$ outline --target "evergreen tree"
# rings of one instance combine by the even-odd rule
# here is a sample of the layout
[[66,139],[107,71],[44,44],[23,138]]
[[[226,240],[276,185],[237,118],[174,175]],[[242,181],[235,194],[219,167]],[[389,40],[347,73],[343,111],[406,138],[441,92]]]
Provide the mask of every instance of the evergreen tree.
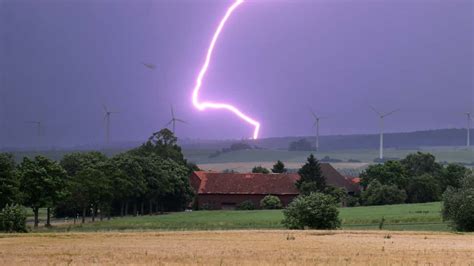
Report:
[[303,195],[308,195],[312,192],[324,192],[326,188],[326,180],[322,173],[319,161],[315,158],[312,153],[308,158],[306,163],[298,172],[300,179],[296,183],[297,187]]

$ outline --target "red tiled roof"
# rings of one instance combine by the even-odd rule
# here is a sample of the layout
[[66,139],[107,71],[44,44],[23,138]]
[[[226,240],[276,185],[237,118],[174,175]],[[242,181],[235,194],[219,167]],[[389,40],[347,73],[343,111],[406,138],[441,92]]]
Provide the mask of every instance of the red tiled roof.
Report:
[[357,177],[355,177],[350,180],[355,184],[359,184],[361,180],[361,178]]
[[[300,192],[296,189],[295,183],[300,177],[297,173],[287,174],[271,174],[249,173],[224,173],[200,171],[193,172],[196,182],[192,182],[194,187],[198,194],[259,194],[290,195],[296,195]],[[328,185],[345,188],[348,191],[354,191],[354,184],[343,176],[328,163],[320,163],[321,169]]]
[[299,179],[299,174],[270,174],[250,173],[246,174],[238,173],[221,173],[213,172],[197,171],[193,173],[201,180],[197,192],[199,194],[273,194],[278,195],[293,194],[295,195],[299,193],[295,186],[295,182]]

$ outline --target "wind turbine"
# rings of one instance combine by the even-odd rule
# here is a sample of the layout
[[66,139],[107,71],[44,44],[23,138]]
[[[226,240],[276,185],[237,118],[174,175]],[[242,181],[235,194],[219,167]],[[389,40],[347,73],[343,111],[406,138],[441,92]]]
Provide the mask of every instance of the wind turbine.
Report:
[[171,120],[164,126],[169,126],[171,123],[172,127],[172,132],[175,133],[175,128],[176,122],[187,123],[187,122],[181,119],[175,117],[175,115],[174,110],[172,104],[171,107],[171,118],[172,116]]
[[315,122],[313,126],[317,127],[316,128],[316,151],[319,151],[319,123],[320,119],[326,118],[324,117],[317,116],[311,109],[311,114],[312,114],[315,120]]
[[380,120],[380,138],[379,155],[379,159],[382,160],[383,158],[383,142],[384,124],[384,118],[400,110],[401,109],[396,109],[386,113],[382,113],[377,110],[372,106],[369,107],[379,116]]
[[104,118],[106,121],[106,144],[108,145],[110,142],[110,118],[112,114],[115,114],[119,112],[109,111],[106,105],[104,104],[103,106],[105,114]]
[[36,125],[37,131],[37,138],[38,144],[37,142],[38,147],[39,147],[41,143],[40,144],[41,140],[41,129],[42,129],[41,125],[42,125],[41,121],[25,121],[25,123],[32,124]]
[[466,146],[469,147],[470,147],[470,136],[471,120],[472,120],[471,117],[471,112],[466,112],[465,114],[467,117],[467,139]]

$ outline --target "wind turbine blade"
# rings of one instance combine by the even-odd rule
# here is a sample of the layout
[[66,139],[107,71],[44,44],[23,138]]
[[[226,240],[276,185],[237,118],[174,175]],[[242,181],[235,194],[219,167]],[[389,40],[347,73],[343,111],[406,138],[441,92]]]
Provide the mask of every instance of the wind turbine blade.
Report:
[[102,106],[105,112],[108,112],[107,106],[104,104],[102,104]]
[[399,111],[401,109],[396,109],[392,111],[384,114],[381,116],[385,117],[390,115],[394,113]]
[[371,105],[368,106],[374,111],[374,112],[380,116],[382,116],[382,114]]
[[175,121],[188,124],[189,123],[185,121],[180,119],[174,119]]
[[174,105],[170,105],[171,109],[172,120],[173,119],[175,118],[173,106]]
[[165,124],[165,128],[166,127],[172,124],[174,120],[173,119],[171,120],[167,123]]

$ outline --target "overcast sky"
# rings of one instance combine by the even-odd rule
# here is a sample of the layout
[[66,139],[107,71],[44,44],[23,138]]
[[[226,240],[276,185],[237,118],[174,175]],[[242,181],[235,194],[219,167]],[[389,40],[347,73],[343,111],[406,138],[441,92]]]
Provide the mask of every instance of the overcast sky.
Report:
[[[310,108],[327,119],[321,121],[321,134],[373,133],[378,131],[378,121],[369,104],[385,112],[399,107],[401,111],[387,118],[386,131],[390,132],[459,127],[465,127],[464,111],[473,111],[474,95],[473,76],[474,54],[473,49],[474,1],[400,0],[296,1],[248,1],[240,6],[228,21],[217,44],[212,62],[202,88],[202,99],[220,100],[231,103],[262,123],[261,137],[308,135],[313,133]],[[224,139],[250,137],[253,129],[230,113],[223,111],[196,111],[191,105],[191,92],[211,37],[224,12],[233,0],[196,1],[166,0],[145,1],[119,0],[89,1],[0,0],[0,106],[1,146],[34,145],[35,135],[34,126],[23,122],[27,120],[41,120],[44,126],[44,144],[57,146],[104,142],[104,124],[103,104],[120,113],[112,116],[112,141],[143,140],[170,120],[170,104],[174,105],[177,116],[190,124],[177,124],[177,136],[189,138]],[[157,69],[146,68],[140,62],[155,64]]]

